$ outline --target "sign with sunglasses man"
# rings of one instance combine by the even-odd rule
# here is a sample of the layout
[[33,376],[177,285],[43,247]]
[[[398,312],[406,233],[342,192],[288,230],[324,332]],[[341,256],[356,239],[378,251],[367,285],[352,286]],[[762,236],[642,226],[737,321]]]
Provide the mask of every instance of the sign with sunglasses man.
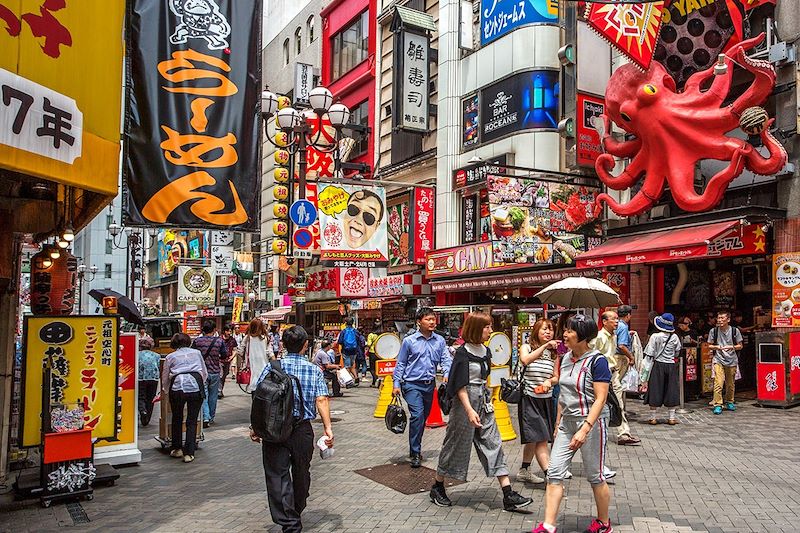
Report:
[[330,184],[319,184],[318,202],[321,236],[320,245],[322,265],[344,267],[352,266],[366,268],[388,266],[387,218],[386,213],[385,190],[381,187],[361,187]]

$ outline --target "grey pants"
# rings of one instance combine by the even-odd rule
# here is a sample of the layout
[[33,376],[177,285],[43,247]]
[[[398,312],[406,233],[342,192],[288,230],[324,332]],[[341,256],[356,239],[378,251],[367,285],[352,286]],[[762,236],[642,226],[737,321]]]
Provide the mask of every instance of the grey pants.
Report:
[[[593,485],[605,483],[604,471],[606,452],[608,427],[606,418],[599,418],[589,433],[585,442],[580,449],[585,474],[588,481]],[[583,419],[566,419],[562,417],[555,440],[552,447],[549,466],[547,472],[547,482],[553,484],[561,484],[575,454],[576,450],[569,450],[569,444],[575,434],[583,423]]]
[[483,387],[468,386],[470,404],[480,414],[482,427],[476,428],[470,424],[463,406],[458,398],[454,398],[449,418],[445,437],[439,457],[437,474],[466,482],[472,447],[474,446],[485,472],[488,477],[508,475],[509,471],[504,458],[501,439],[493,412],[484,412],[482,393]]

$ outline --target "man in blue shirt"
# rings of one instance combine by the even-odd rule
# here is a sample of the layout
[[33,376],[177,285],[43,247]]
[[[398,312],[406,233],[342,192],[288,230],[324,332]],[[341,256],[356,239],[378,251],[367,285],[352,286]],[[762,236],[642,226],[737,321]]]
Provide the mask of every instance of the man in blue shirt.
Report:
[[409,432],[410,459],[412,468],[419,468],[422,462],[421,443],[426,421],[431,410],[436,383],[436,367],[440,364],[445,383],[447,381],[452,359],[443,337],[434,332],[437,322],[434,311],[428,307],[422,307],[417,312],[418,331],[403,339],[393,374],[394,386],[393,395],[397,396],[401,393],[408,404],[410,413]]
[[631,320],[632,307],[628,305],[622,305],[617,308],[617,313],[619,320],[615,333],[616,337],[616,355],[611,370],[611,392],[616,395],[622,411],[622,424],[617,428],[617,445],[637,445],[641,443],[640,439],[631,434],[625,411],[625,393],[622,387],[621,380],[634,363],[634,357],[632,353],[632,343],[629,324]]
[[[265,473],[269,507],[273,522],[281,526],[284,533],[302,532],[301,513],[305,509],[310,487],[310,465],[316,443],[310,421],[316,418],[318,411],[322,420],[327,447],[332,447],[334,441],[328,401],[328,388],[320,368],[307,360],[305,356],[308,346],[308,335],[302,327],[294,326],[284,331],[282,341],[287,353],[281,360],[281,368],[287,374],[297,377],[302,389],[303,419],[297,424],[288,440],[282,444],[262,442],[262,460]],[[293,379],[294,405],[293,414],[297,420],[301,417],[300,394]],[[272,369],[268,362],[258,380],[259,384]],[[262,441],[251,429],[250,438],[255,442]]]

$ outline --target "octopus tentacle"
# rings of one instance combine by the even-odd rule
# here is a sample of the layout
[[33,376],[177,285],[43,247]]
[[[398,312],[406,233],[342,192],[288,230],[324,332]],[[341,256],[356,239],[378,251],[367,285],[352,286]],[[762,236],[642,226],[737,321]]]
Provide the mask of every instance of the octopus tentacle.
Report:
[[[687,80],[682,94],[689,97],[693,106],[700,107],[719,107],[725,99],[730,89],[733,76],[733,63],[729,58],[725,58],[729,68],[726,73],[722,75],[715,75],[713,66],[703,71],[695,73]],[[710,78],[714,78],[708,90],[704,91],[700,90],[702,85],[707,82]]]
[[762,175],[771,175],[776,173],[784,167],[788,159],[787,152],[781,143],[770,133],[769,128],[775,121],[770,118],[760,136],[769,153],[769,158],[765,157],[756,150],[751,151],[745,155],[745,167],[755,173]]
[[627,204],[621,204],[605,193],[597,196],[595,203],[600,206],[604,201],[612,211],[619,216],[628,217],[638,215],[654,205],[663,192],[664,184],[665,180],[664,176],[659,176],[651,174],[644,183],[642,188]]
[[729,165],[711,178],[702,194],[697,194],[693,186],[694,168],[688,169],[682,175],[674,176],[670,179],[670,185],[675,202],[683,211],[698,212],[710,210],[720,203],[730,182],[742,172],[744,164],[744,157],[748,148],[753,149],[745,143],[733,153]]
[[616,163],[614,157],[609,154],[601,154],[596,161],[595,168],[600,180],[611,189],[622,190],[629,188],[638,182],[645,169],[643,156],[635,156],[624,170],[617,176],[612,175],[610,172],[614,167]]
[[738,116],[745,108],[761,104],[770,94],[774,86],[776,75],[774,68],[769,61],[750,58],[745,51],[755,46],[764,40],[765,36],[762,32],[758,37],[745,41],[734,47],[729,51],[729,55],[735,54],[741,65],[755,76],[754,80],[741,96],[735,100],[731,107],[734,114]]
[[601,114],[600,118],[603,122],[605,131],[601,140],[603,148],[609,153],[618,157],[626,158],[633,157],[641,148],[641,140],[637,138],[629,141],[618,141],[613,138],[612,133],[612,121],[606,114]]

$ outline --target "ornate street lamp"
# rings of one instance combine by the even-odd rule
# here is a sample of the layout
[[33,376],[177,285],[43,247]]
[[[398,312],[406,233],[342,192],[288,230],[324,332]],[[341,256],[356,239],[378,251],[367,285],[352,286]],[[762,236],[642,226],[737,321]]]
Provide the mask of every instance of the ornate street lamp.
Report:
[[82,298],[83,290],[82,288],[84,280],[92,283],[99,268],[95,264],[88,268],[88,270],[90,275],[87,275],[87,267],[84,263],[77,266],[78,286],[78,296],[77,301],[78,313],[82,315]]

